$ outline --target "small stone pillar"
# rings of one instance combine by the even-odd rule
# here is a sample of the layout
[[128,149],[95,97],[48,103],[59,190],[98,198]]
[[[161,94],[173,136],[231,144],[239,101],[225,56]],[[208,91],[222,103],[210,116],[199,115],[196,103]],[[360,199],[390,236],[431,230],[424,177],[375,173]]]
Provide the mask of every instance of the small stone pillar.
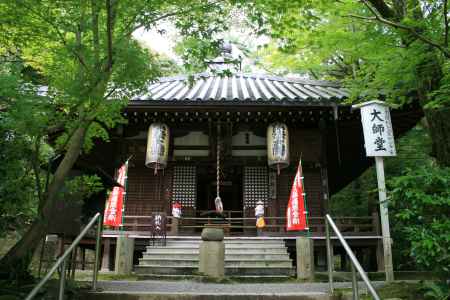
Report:
[[172,217],[171,219],[170,230],[168,233],[169,235],[173,235],[174,236],[178,235],[179,218]]
[[299,237],[296,239],[296,243],[297,277],[298,279],[307,280],[313,280],[314,276],[314,253],[313,240],[309,238],[305,237]]
[[134,238],[130,238],[127,236],[121,236],[117,238],[115,258],[115,274],[122,275],[127,275],[131,274],[133,267],[134,242]]
[[202,239],[200,246],[199,253],[199,273],[213,278],[220,279],[224,277],[224,269],[225,261],[224,263],[225,253],[225,246],[223,241],[224,237],[224,233],[223,229],[217,228],[204,228],[201,235]]

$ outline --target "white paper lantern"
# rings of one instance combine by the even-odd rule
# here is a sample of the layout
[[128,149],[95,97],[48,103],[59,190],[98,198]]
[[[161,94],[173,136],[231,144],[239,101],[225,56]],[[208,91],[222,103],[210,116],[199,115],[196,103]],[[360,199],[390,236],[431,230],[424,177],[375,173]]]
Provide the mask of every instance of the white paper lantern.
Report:
[[150,125],[148,132],[147,147],[145,164],[147,167],[155,169],[155,173],[157,170],[164,169],[167,165],[169,149],[169,139],[170,137],[169,128],[166,124],[160,123],[154,123]]
[[288,127],[283,123],[277,122],[269,125],[267,129],[267,151],[268,163],[269,167],[279,170],[288,167],[290,162],[289,153],[289,136]]

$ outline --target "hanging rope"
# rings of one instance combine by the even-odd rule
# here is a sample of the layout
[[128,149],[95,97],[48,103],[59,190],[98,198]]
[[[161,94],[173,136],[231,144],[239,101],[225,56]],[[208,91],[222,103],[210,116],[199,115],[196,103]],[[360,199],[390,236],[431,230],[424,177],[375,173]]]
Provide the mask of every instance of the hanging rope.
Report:
[[220,142],[218,139],[217,143],[217,147],[216,164],[216,197],[219,198],[220,198]]
[[220,171],[221,173],[220,166],[220,145],[220,125],[218,122],[217,129],[217,140],[216,161],[216,193],[215,204],[216,212],[221,213],[223,212],[223,205],[220,196]]

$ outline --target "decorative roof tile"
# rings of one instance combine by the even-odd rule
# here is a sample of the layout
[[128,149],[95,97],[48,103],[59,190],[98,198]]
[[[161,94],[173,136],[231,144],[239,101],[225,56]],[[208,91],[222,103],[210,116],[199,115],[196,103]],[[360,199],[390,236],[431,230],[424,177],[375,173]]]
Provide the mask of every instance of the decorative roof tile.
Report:
[[324,81],[316,81],[301,79],[296,79],[262,75],[236,74],[230,77],[221,77],[211,74],[203,73],[194,76],[194,82],[190,83],[187,76],[181,76],[161,78],[159,81],[150,85],[147,93],[132,100],[134,104],[139,104],[150,105],[163,102],[170,102],[174,104],[204,103],[213,104],[235,103],[244,104],[248,103],[257,104],[294,104],[298,105],[325,104],[330,104],[339,102],[349,96],[347,90],[335,83]]

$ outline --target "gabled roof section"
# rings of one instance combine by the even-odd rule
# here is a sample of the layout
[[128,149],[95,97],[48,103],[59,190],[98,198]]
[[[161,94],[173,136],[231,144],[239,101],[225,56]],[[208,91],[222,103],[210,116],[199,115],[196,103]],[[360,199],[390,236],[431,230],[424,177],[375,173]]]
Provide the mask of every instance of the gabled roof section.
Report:
[[132,100],[132,104],[148,105],[157,104],[197,104],[204,103],[221,105],[234,103],[239,104],[267,104],[322,105],[337,103],[348,97],[347,91],[335,83],[323,81],[316,81],[278,77],[265,75],[235,74],[229,78],[205,73],[194,76],[194,81],[191,85],[187,76],[166,77],[150,85],[147,93]]

